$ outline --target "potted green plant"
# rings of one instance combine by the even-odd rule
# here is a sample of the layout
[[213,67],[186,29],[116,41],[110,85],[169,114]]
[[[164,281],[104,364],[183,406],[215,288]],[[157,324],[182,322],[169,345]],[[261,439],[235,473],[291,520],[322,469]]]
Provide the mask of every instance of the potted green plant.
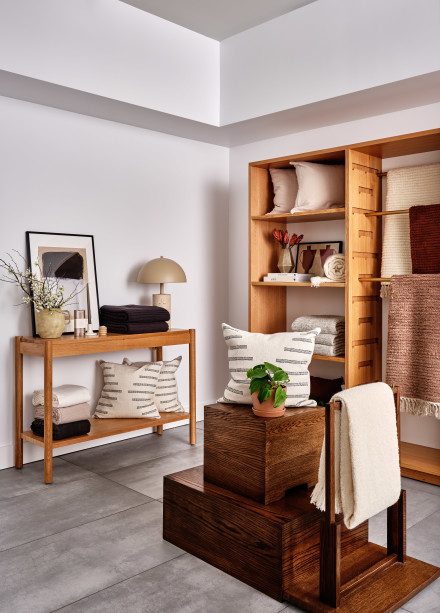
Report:
[[250,391],[253,403],[253,411],[255,415],[263,417],[278,417],[283,415],[285,411],[286,391],[286,387],[285,383],[289,381],[289,376],[284,370],[267,362],[255,366],[247,371],[247,376],[250,380]]

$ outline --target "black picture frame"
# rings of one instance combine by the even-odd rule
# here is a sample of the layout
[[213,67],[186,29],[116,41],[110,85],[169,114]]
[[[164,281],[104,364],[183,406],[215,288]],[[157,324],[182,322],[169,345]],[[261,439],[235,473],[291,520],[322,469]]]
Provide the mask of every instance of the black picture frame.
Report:
[[[327,258],[331,255],[338,253],[342,253],[343,245],[343,241],[338,241],[328,240],[330,241],[311,242],[299,243],[297,251],[295,268],[295,272],[305,274],[309,273],[315,276],[324,276],[323,266]],[[304,262],[304,256],[300,257],[304,251],[309,251],[313,252],[313,259],[311,255],[307,258],[308,262]],[[320,253],[321,251],[326,253]]]
[[[46,232],[26,231],[26,246],[28,265],[32,273],[39,274],[39,270],[34,263],[38,262],[43,272],[47,266],[45,260],[50,259],[50,255],[45,259],[45,254],[53,254],[53,258],[57,258],[58,271],[63,266],[65,271],[72,271],[76,276],[72,278],[67,276],[60,275],[59,279],[66,279],[61,284],[67,289],[72,285],[76,287],[83,285],[84,289],[74,298],[72,302],[61,307],[71,313],[71,323],[67,324],[63,334],[73,334],[73,310],[78,309],[86,309],[86,316],[92,324],[93,331],[97,333],[99,326],[99,300],[94,242],[93,235]],[[37,337],[35,310],[33,303],[31,303],[31,315],[33,336]],[[71,253],[73,257],[63,259],[62,254]],[[88,312],[87,304],[90,304],[90,316]],[[82,264],[82,273],[79,271]],[[65,263],[70,261],[70,265]]]

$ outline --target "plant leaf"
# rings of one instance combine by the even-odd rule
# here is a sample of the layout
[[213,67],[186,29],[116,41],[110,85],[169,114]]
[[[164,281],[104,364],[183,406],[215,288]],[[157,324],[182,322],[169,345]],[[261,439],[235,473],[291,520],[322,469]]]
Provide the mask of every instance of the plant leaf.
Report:
[[285,371],[281,369],[277,369],[274,373],[273,377],[274,381],[289,381],[289,377]]
[[250,386],[250,393],[252,394],[256,392],[256,391],[260,391],[266,384],[267,386],[267,382],[265,379],[259,378],[255,378],[251,381]]
[[268,399],[271,395],[271,391],[269,386],[268,386],[261,389],[258,395],[258,399],[260,402],[261,403]]
[[274,408],[278,408],[280,406],[285,402],[287,394],[285,388],[281,387],[277,387],[276,391],[275,396]]
[[279,370],[279,367],[267,362],[264,362],[264,366],[265,368],[273,373],[278,370]]
[[266,370],[264,368],[260,369],[259,369],[255,367],[253,370],[252,377],[252,379],[257,378],[263,378],[267,376]]

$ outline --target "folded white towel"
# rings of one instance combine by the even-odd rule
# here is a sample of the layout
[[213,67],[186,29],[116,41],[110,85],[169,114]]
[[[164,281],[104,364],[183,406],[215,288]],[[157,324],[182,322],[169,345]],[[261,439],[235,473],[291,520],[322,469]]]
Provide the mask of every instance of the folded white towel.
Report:
[[[345,526],[350,529],[395,503],[400,495],[401,487],[396,418],[393,393],[390,387],[384,383],[370,383],[339,392],[331,399],[341,401],[342,405],[341,411],[335,411],[335,513],[343,513]],[[312,494],[311,502],[321,510],[325,510],[325,441],[322,450],[317,483]]]
[[332,281],[337,282],[341,282],[345,281],[345,254],[335,254],[328,257],[324,264],[324,275]]
[[[86,387],[66,384],[52,388],[52,406],[57,408],[69,406],[77,404],[90,402],[91,398],[90,392]],[[44,390],[37,390],[33,392],[32,402],[33,406],[42,405],[44,404]]]

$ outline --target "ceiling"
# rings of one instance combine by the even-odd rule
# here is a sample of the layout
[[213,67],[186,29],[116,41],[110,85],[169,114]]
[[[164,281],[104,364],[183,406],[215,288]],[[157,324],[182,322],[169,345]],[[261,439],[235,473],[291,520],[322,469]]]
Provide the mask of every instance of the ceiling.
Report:
[[121,1],[174,23],[219,41],[316,1],[317,0],[121,0]]

